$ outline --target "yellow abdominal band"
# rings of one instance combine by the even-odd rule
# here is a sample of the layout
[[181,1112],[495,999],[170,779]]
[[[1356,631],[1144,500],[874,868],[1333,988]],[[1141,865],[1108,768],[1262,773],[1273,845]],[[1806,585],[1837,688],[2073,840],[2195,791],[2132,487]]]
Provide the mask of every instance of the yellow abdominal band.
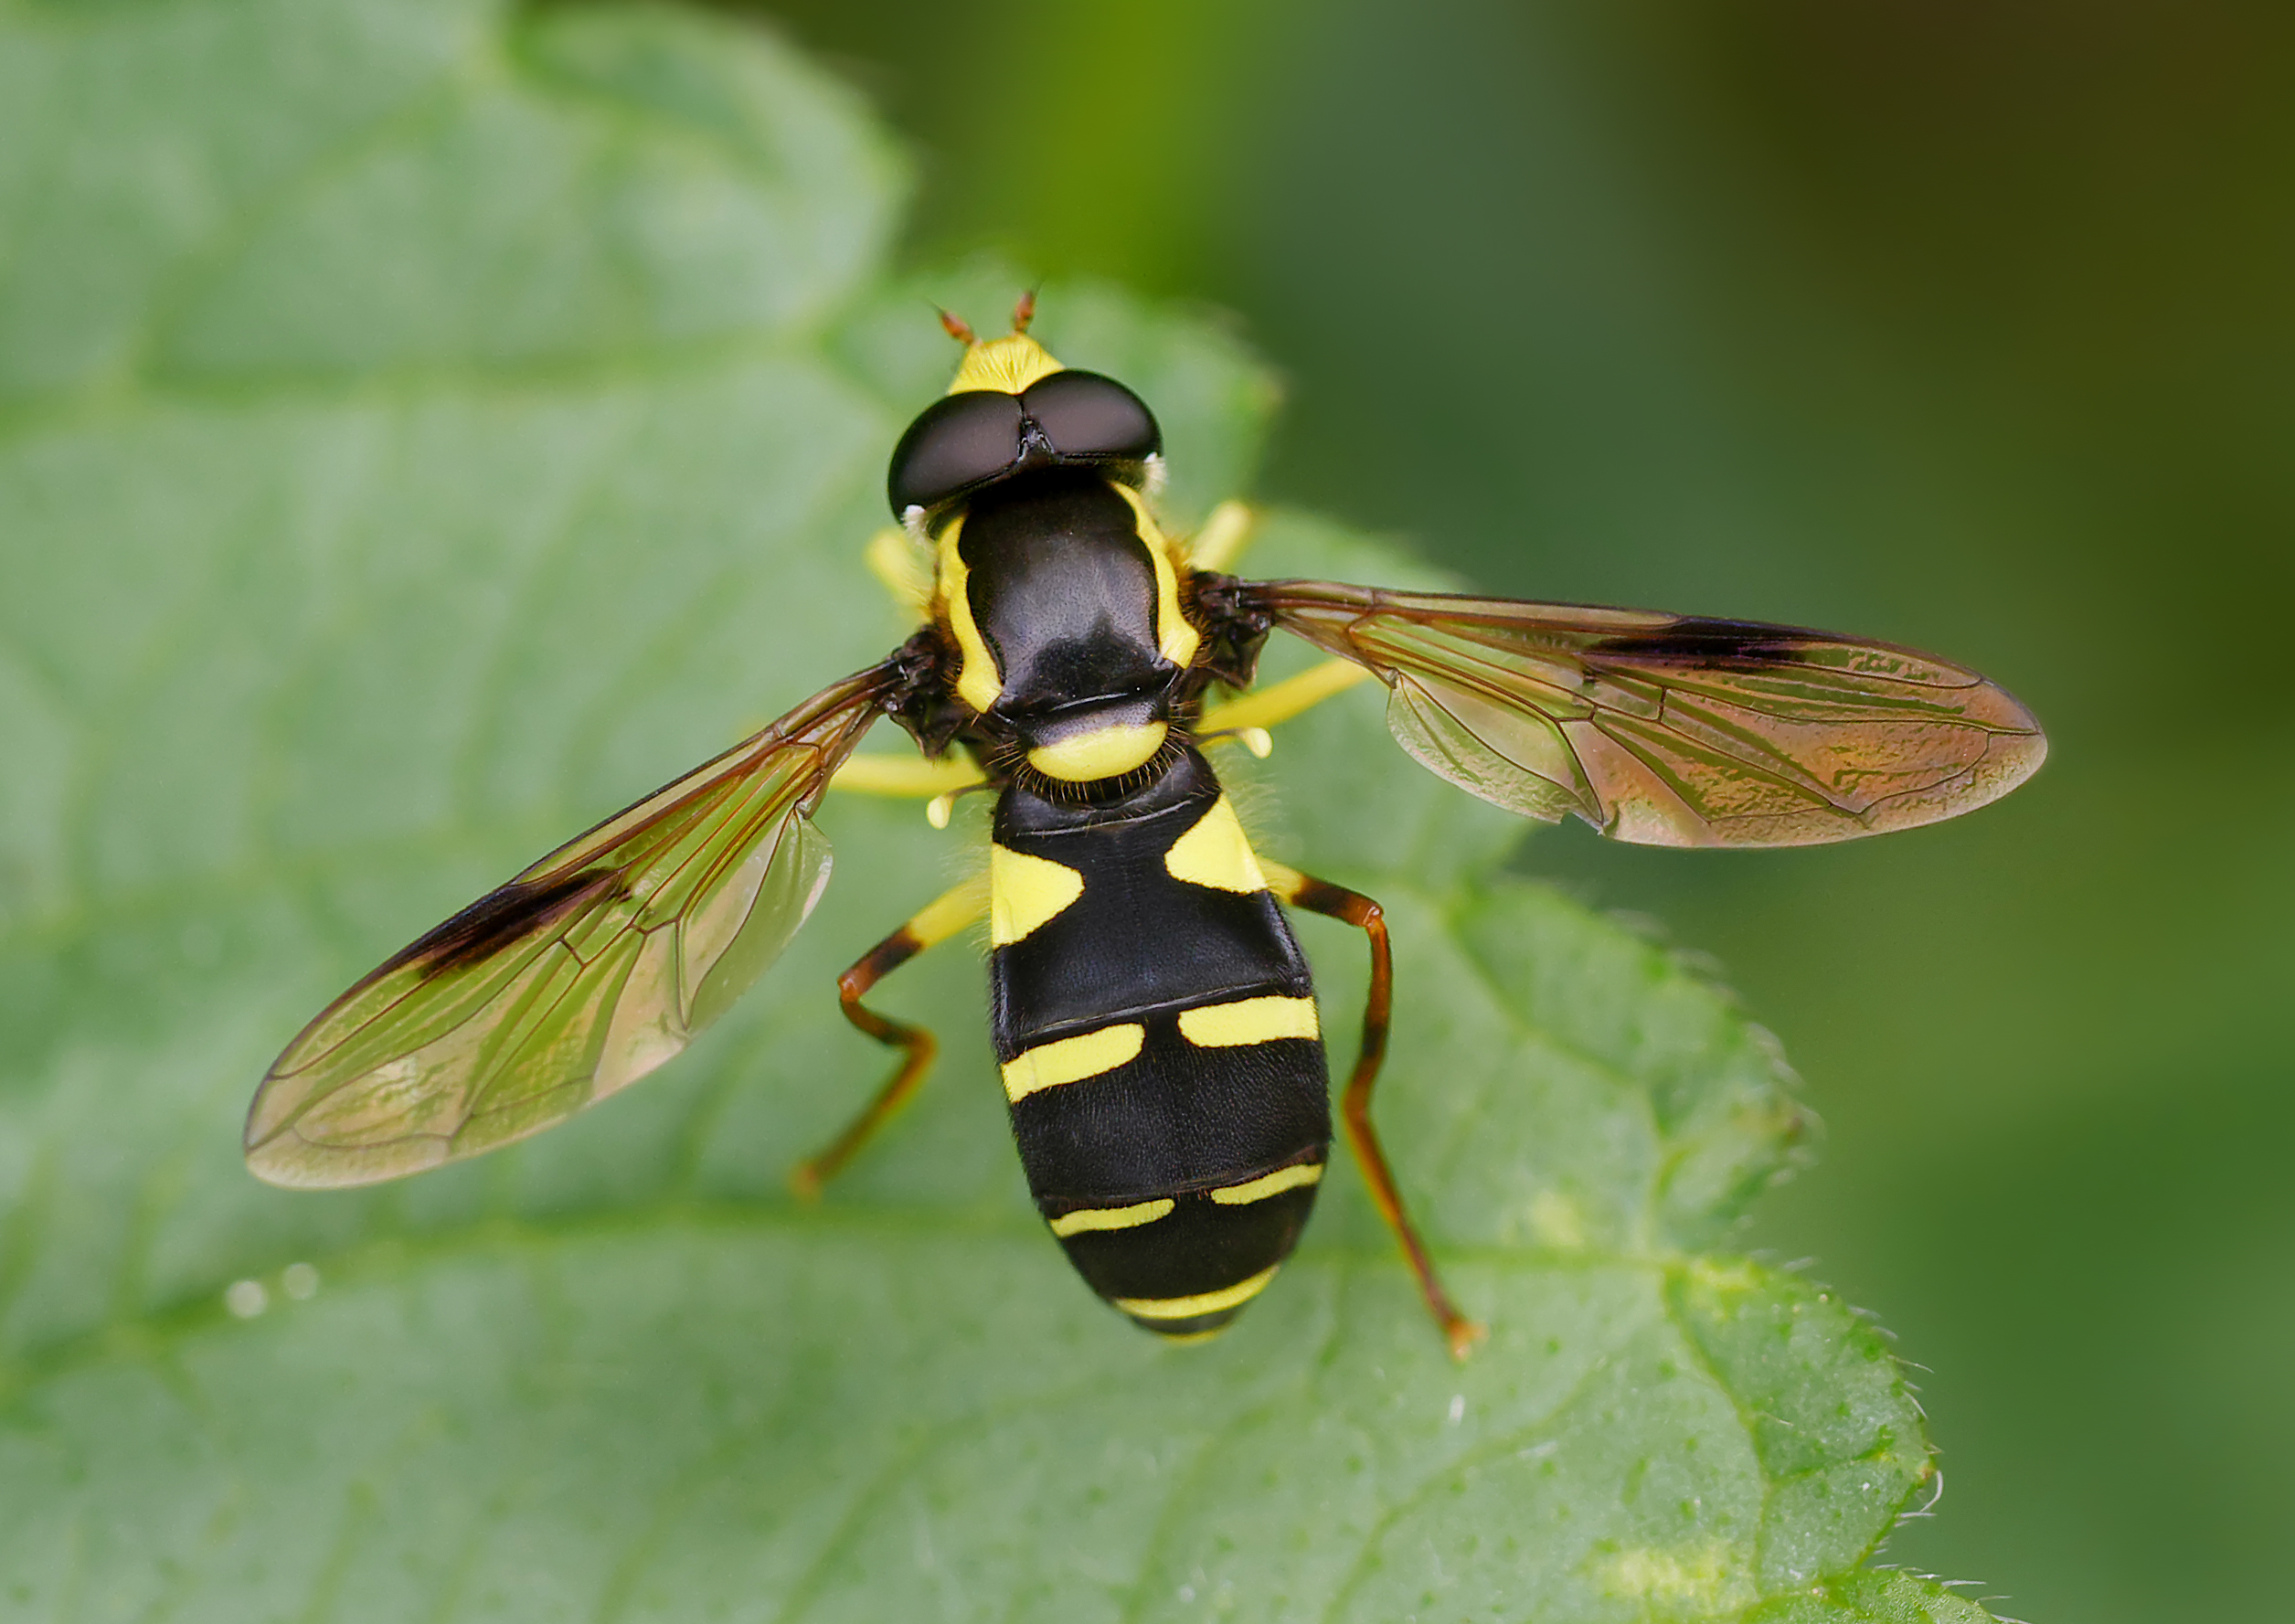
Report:
[[1028,763],[1047,777],[1068,782],[1093,782],[1133,771],[1153,759],[1163,745],[1169,730],[1163,721],[1140,724],[1113,724],[1041,745],[1028,751]]
[[1145,1027],[1137,1023],[1125,1023],[1037,1046],[1002,1065],[1001,1072],[1008,1100],[1015,1103],[1032,1093],[1091,1078],[1128,1063],[1142,1051]]
[[1271,1266],[1230,1287],[1195,1295],[1167,1299],[1115,1298],[1110,1300],[1119,1310],[1136,1319],[1153,1321],[1174,1321],[1190,1319],[1234,1309],[1259,1294],[1273,1279],[1279,1266]]

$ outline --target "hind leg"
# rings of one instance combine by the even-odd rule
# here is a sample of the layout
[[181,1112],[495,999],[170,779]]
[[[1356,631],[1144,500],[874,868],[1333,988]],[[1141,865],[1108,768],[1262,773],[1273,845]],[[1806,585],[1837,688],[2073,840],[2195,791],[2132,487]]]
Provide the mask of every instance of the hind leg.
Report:
[[1283,902],[1348,923],[1365,931],[1370,947],[1372,967],[1359,1056],[1342,1099],[1342,1120],[1374,1204],[1398,1240],[1428,1305],[1455,1358],[1463,1359],[1486,1331],[1459,1311],[1440,1279],[1429,1252],[1405,1210],[1402,1197],[1370,1118],[1371,1094],[1387,1050],[1392,1003],[1392,963],[1387,933],[1380,905],[1361,894],[1262,860],[1270,887]]

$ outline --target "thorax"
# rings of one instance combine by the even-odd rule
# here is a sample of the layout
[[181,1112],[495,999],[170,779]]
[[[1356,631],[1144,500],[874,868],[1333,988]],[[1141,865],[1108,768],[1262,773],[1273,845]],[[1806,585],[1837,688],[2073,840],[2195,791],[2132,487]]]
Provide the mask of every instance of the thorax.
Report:
[[1011,481],[983,494],[939,538],[935,610],[957,651],[956,695],[977,714],[991,745],[1008,743],[1054,783],[1094,783],[1141,770],[1162,755],[1200,639],[1182,610],[1174,555],[1138,494],[1103,477],[1079,471],[1052,471]]

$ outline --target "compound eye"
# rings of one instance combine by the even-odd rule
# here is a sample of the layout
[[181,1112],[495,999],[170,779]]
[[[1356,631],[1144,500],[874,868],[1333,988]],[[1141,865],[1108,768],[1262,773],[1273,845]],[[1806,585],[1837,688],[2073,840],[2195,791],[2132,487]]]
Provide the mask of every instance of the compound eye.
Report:
[[1149,409],[1135,394],[1115,380],[1095,373],[1070,370],[1053,374],[1030,386],[1019,399],[1060,460],[1141,462],[1161,451],[1160,429]]
[[914,506],[931,509],[952,496],[1005,472],[1022,455],[1022,410],[1019,398],[998,391],[971,391],[944,397],[915,419],[896,447],[888,470],[887,494],[896,516]]

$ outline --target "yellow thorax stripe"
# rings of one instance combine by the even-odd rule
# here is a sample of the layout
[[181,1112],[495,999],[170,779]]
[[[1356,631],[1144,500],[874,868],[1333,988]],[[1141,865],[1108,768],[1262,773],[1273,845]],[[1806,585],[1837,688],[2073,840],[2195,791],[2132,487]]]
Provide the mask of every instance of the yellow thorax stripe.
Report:
[[1055,1237],[1065,1237],[1080,1233],[1120,1230],[1145,1226],[1159,1221],[1175,1209],[1175,1199],[1166,1197],[1120,1207],[1078,1210],[1049,1220],[1049,1226]]
[[1212,1190],[1209,1196],[1215,1203],[1232,1205],[1256,1203],[1289,1190],[1319,1183],[1323,1173],[1323,1163],[1309,1162],[1291,1165],[1238,1184]]
[[1005,947],[1022,940],[1075,902],[1083,893],[1086,881],[1078,870],[1053,861],[996,844],[990,846],[989,908],[992,947]]
[[968,570],[958,546],[965,518],[961,513],[951,519],[939,536],[938,573],[940,607],[961,653],[956,687],[958,695],[976,712],[986,713],[1003,694],[1002,676],[973,617],[967,589]]
[[1164,866],[1174,878],[1208,887],[1247,894],[1266,889],[1266,882],[1228,798],[1223,794],[1202,818],[1167,850]]
[[1196,1047],[1235,1047],[1289,1038],[1317,1038],[1321,1034],[1314,998],[1269,995],[1184,1010],[1177,1018],[1181,1035]]
[[1192,663],[1200,645],[1200,635],[1183,613],[1179,599],[1174,544],[1163,533],[1150,511],[1144,495],[1128,485],[1110,482],[1133,510],[1138,533],[1150,553],[1157,587],[1157,627],[1159,653],[1170,663],[1184,669]]
[[1144,1027],[1129,1022],[1030,1048],[1000,1067],[1008,1099],[1015,1103],[1034,1092],[1086,1079],[1111,1070],[1138,1056],[1144,1044]]
[[1112,1298],[1113,1306],[1134,1318],[1151,1320],[1184,1320],[1221,1311],[1246,1302],[1264,1290],[1278,1270],[1279,1265],[1270,1267],[1230,1287],[1195,1295],[1166,1299]]

